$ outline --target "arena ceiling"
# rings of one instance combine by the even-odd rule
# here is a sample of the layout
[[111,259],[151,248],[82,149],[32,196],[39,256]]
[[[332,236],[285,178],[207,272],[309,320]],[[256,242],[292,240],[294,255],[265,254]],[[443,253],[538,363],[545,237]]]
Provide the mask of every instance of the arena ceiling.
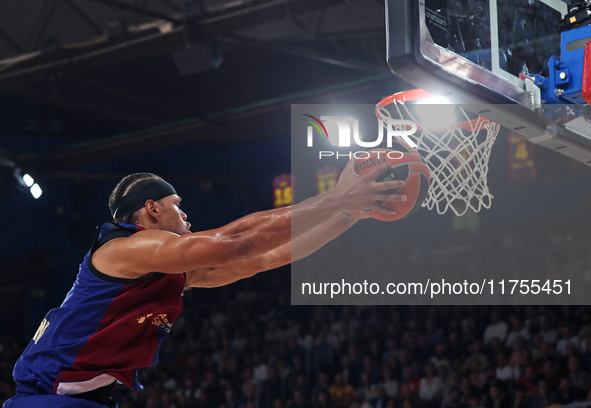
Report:
[[[115,158],[129,151],[145,151],[192,142],[224,142],[229,140],[275,137],[289,127],[289,105],[293,103],[332,103],[342,101],[343,95],[354,95],[353,101],[364,104],[363,94],[394,80],[385,63],[385,35],[384,2],[378,0],[7,0],[0,2],[0,101],[56,111],[63,117],[81,118],[103,129],[69,134],[69,142],[59,149],[23,154],[0,149],[1,163],[8,167],[25,165],[40,172],[53,173],[93,162]],[[260,127],[262,116],[282,120],[267,120],[265,127]]]

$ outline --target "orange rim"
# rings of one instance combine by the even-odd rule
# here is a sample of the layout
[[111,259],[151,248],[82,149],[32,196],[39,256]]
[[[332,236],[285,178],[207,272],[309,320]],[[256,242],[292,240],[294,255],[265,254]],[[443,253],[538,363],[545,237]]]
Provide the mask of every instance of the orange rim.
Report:
[[[384,119],[379,111],[389,105],[397,102],[401,102],[403,103],[416,101],[433,98],[437,96],[421,89],[412,89],[414,90],[405,91],[396,93],[385,98],[377,104],[375,109],[376,115],[380,120],[384,121]],[[451,126],[455,128],[462,128],[466,130],[473,130],[478,125],[478,131],[480,131],[484,125],[490,124],[494,124],[496,123],[480,116],[475,119],[457,122]],[[440,129],[429,129],[436,131],[446,130],[446,128],[442,128]],[[421,129],[423,128],[421,124],[417,122],[417,126]]]

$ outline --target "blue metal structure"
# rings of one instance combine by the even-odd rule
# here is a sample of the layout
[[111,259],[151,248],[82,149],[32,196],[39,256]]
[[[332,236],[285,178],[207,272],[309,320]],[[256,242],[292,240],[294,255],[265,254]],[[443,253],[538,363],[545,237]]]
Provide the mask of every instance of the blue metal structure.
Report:
[[544,103],[551,104],[565,103],[576,104],[583,104],[587,103],[582,96],[582,88],[584,65],[585,44],[591,40],[591,25],[574,28],[561,33],[561,57],[551,56],[548,61],[549,73],[548,78],[538,74],[535,75],[535,82],[541,90],[541,98]]

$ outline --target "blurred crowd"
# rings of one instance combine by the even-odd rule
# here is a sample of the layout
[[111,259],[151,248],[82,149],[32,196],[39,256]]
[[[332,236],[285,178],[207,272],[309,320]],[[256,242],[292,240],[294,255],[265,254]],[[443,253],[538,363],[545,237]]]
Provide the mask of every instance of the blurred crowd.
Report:
[[[290,306],[288,295],[265,296],[245,291],[238,294],[238,300],[225,305],[189,306],[173,328],[172,337],[164,343],[158,367],[140,371],[140,381],[146,388],[143,392],[133,392],[123,388],[116,390],[121,408],[295,408],[305,407],[380,408],[541,408],[591,400],[591,308],[570,306],[491,307],[487,306]],[[13,364],[23,347],[22,343],[3,338],[0,353],[0,402],[14,393],[14,384],[10,376]]]
[[126,392],[121,395],[121,407],[176,408],[352,407],[372,408],[539,408],[585,401],[589,398],[591,363],[591,309],[570,307],[514,307],[510,308],[433,306],[429,307],[392,306],[294,307],[288,306],[286,297],[273,300],[243,300],[226,307],[214,306],[189,313],[175,327],[175,338],[165,343],[158,368],[144,371],[141,379],[147,390],[141,393]]
[[[235,301],[224,305],[189,306],[174,326],[171,338],[164,343],[158,367],[141,371],[140,380],[146,388],[144,392],[133,392],[120,388],[118,394],[121,408],[279,408],[283,407],[438,408],[540,408],[588,400],[591,380],[591,308],[568,306],[491,307],[487,306],[315,306],[290,306],[288,295],[265,296],[244,290]],[[6,339],[1,342],[0,402],[14,393],[14,385],[10,375],[12,367],[24,344]]]

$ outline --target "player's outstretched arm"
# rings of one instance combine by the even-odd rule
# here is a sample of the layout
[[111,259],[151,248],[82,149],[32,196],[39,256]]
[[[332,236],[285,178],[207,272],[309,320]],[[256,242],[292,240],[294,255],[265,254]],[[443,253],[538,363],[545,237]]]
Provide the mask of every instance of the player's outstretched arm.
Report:
[[[301,259],[313,253],[343,233],[360,220],[369,217],[369,213],[363,212],[352,213],[344,212],[334,216],[327,221],[305,232],[290,242],[263,254],[248,259],[225,264],[220,266],[199,268],[187,273],[186,288],[199,287],[217,287],[226,285],[242,279],[254,276],[258,273],[280,267]],[[405,201],[406,197],[399,195],[396,199]],[[381,212],[391,212],[389,209],[379,208]]]
[[375,182],[376,177],[389,167],[384,163],[361,177],[354,173],[352,160],[344,169],[338,184],[333,190],[290,207],[251,214],[221,228],[213,230],[179,236],[170,232],[159,230],[149,230],[138,232],[130,237],[112,240],[97,250],[93,257],[93,262],[97,269],[113,276],[132,278],[151,272],[182,273],[202,267],[220,266],[264,254],[285,244],[304,233],[343,212],[355,213],[368,209],[388,212],[375,201],[399,201],[400,196],[384,194],[384,190],[394,189],[402,186],[402,181]]
[[245,278],[251,277],[261,272],[277,268],[306,257],[337,237],[354,225],[359,220],[366,217],[363,213],[355,214],[345,212],[334,216],[327,221],[302,234],[294,240],[263,254],[246,259],[226,264],[220,266],[199,268],[187,273],[186,288],[199,287],[217,287],[226,285]]

